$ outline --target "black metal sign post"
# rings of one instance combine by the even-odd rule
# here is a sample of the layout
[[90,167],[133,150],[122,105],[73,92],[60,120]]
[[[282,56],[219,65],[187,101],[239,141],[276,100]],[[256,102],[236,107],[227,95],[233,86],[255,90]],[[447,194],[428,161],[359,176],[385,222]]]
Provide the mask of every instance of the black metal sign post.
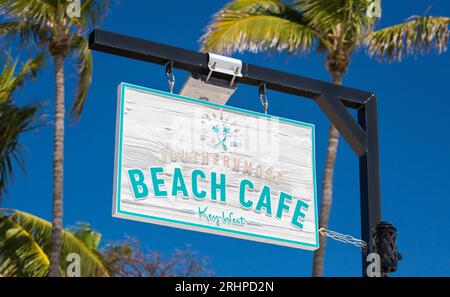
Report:
[[[384,254],[373,240],[376,227],[381,221],[381,208],[380,185],[378,133],[377,114],[377,98],[375,94],[292,74],[250,64],[243,63],[242,72],[242,77],[237,77],[235,82],[256,86],[265,83],[267,88],[282,92],[300,96],[314,100],[347,142],[359,158],[360,177],[361,232],[362,238],[367,244],[367,254],[375,252],[380,253],[382,271],[386,273],[395,270],[387,271],[383,265]],[[208,54],[193,51],[101,30],[94,30],[89,37],[90,49],[156,64],[164,65],[168,62],[173,63],[173,67],[184,70],[196,75],[208,75],[210,71],[208,67]],[[366,277],[366,270],[368,263],[363,253],[362,258],[362,275]],[[214,72],[213,76],[217,79],[230,79],[227,75]],[[346,108],[356,109],[358,113],[357,122]]]

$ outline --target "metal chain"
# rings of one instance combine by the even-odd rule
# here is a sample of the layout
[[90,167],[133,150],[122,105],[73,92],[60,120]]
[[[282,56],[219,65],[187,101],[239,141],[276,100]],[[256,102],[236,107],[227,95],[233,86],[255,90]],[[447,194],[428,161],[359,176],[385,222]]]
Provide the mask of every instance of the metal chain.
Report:
[[267,114],[268,108],[268,98],[266,92],[266,83],[261,83],[259,87],[259,96],[261,104],[263,108],[265,114]]
[[354,245],[354,246],[362,248],[365,255],[367,252],[367,243],[364,241],[356,238],[350,235],[345,234],[325,229],[327,228],[321,228],[320,227],[319,232],[322,236],[326,236],[337,241]]
[[165,66],[165,73],[168,81],[170,93],[173,93],[173,91],[175,83],[175,77],[173,73],[173,61],[168,61]]

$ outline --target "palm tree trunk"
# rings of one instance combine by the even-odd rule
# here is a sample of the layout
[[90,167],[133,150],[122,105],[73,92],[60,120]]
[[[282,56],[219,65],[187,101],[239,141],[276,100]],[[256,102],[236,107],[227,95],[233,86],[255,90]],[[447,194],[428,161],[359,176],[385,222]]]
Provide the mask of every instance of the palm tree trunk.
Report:
[[[339,132],[331,123],[330,127],[326,161],[324,174],[322,184],[322,191],[321,208],[319,220],[319,228],[327,228],[329,220],[332,204],[332,200],[333,180],[335,164],[339,140]],[[321,277],[324,273],[324,265],[326,246],[326,236],[320,236],[319,239],[320,248],[314,252],[313,269],[313,277]],[[333,82],[336,84],[341,84],[342,80],[342,74],[337,75],[333,73]]]
[[60,276],[59,272],[62,241],[62,228],[63,206],[63,158],[64,136],[64,119],[65,115],[64,94],[64,55],[54,55],[55,67],[56,90],[55,111],[54,145],[53,172],[53,209],[52,214],[53,218],[52,222],[53,226],[50,245],[50,260],[49,277],[55,277]]

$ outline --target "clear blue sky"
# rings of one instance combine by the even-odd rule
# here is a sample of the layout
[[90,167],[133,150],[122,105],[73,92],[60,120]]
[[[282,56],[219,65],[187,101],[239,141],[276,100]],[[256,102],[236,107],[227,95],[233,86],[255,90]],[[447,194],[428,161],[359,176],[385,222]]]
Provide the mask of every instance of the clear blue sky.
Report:
[[[362,50],[353,55],[349,73],[344,80],[345,85],[376,92],[379,99],[379,112],[383,218],[398,227],[398,243],[405,260],[400,262],[398,276],[450,276],[450,221],[448,217],[450,206],[450,120],[449,113],[450,53],[405,59],[402,63],[382,64],[368,58]],[[122,239],[127,235],[139,237],[147,248],[170,253],[174,248],[191,244],[193,249],[210,258],[211,266],[219,276],[309,276],[311,272],[312,252],[118,219],[110,217],[113,182],[116,88],[121,81],[158,89],[168,90],[162,67],[96,52],[93,83],[81,121],[74,126],[67,122],[65,149],[64,226],[72,226],[78,221],[86,221],[103,234],[103,243]],[[147,1],[127,0],[115,6],[100,28],[195,50],[199,48],[198,40],[211,16],[228,1]],[[22,141],[30,151],[25,154],[27,174],[20,173],[16,165],[16,174],[10,197],[3,206],[20,209],[48,219],[51,219],[53,127],[49,125],[22,137]],[[358,160],[346,143],[341,141],[337,162],[333,208],[329,229],[360,237]],[[323,169],[328,127],[327,119],[313,102],[271,91],[269,95],[271,114],[316,124],[319,189]],[[313,53],[307,56],[299,57],[252,55],[237,56],[248,62],[328,81],[329,77],[323,66],[323,57]],[[411,15],[421,14],[433,3],[430,14],[450,16],[450,2],[446,0],[384,1],[381,27],[401,22]],[[360,276],[360,252],[356,247],[329,240],[326,259],[326,276]],[[46,101],[45,109],[52,119],[54,96],[53,66],[50,62],[36,81],[27,84],[17,95],[19,103]],[[235,106],[260,111],[256,88],[241,85],[229,104]],[[71,107],[76,77],[72,63],[67,63],[66,70],[68,80],[67,93],[67,106]],[[177,92],[187,74],[177,70]]]

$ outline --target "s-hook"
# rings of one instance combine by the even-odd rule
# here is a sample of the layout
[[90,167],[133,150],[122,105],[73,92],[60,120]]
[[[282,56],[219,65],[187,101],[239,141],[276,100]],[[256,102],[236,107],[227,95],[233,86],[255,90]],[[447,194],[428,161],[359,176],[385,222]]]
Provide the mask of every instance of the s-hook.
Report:
[[268,108],[268,98],[266,93],[267,93],[266,83],[264,82],[259,85],[259,96],[260,102],[263,108],[265,114],[267,114]]
[[168,61],[165,65],[165,74],[167,78],[169,86],[170,93],[173,93],[173,91],[175,83],[175,77],[173,71],[173,61]]

